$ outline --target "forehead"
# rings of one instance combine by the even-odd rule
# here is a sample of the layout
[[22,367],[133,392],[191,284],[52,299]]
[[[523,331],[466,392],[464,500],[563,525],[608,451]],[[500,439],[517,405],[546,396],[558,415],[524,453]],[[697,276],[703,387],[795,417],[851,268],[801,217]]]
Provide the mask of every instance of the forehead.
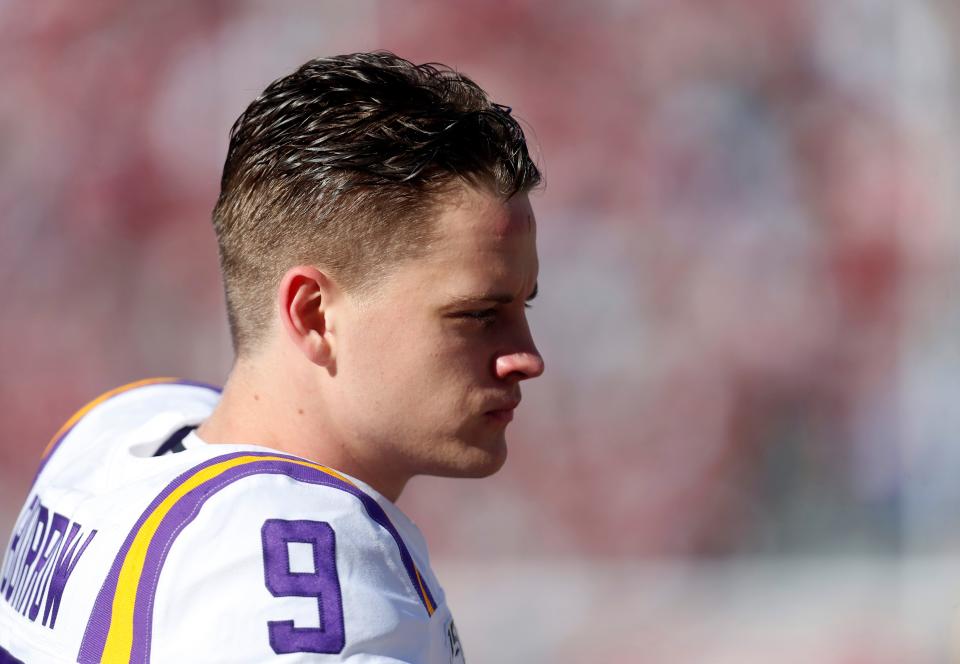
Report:
[[497,271],[519,272],[518,277],[523,279],[530,270],[536,271],[536,222],[527,194],[518,194],[505,201],[501,197],[473,188],[464,188],[451,197],[439,208],[435,227],[436,235],[425,261],[451,269],[458,264],[470,265],[479,262]]
[[388,280],[399,291],[405,291],[407,295],[417,292],[429,298],[478,296],[492,291],[509,292],[522,299],[528,296],[536,282],[538,267],[535,218],[527,196],[519,193],[508,200],[484,191],[465,187],[441,201],[435,213],[434,236],[424,254],[400,265]]
[[437,222],[439,235],[448,240],[469,238],[487,240],[498,242],[510,238],[521,239],[535,232],[535,224],[532,209],[526,194],[519,194],[505,200],[498,196],[470,187],[464,187],[447,197],[440,207]]

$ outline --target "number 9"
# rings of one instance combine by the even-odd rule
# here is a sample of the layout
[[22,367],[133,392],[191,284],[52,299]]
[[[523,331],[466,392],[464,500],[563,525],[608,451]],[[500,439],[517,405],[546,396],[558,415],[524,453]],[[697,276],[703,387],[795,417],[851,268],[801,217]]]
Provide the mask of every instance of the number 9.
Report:
[[[263,549],[265,585],[274,597],[307,597],[316,599],[319,613],[319,628],[297,628],[292,620],[268,621],[269,641],[276,654],[303,652],[334,654],[341,652],[345,644],[344,620],[341,593],[336,566],[334,531],[328,523],[308,520],[290,521],[275,519],[267,519],[261,529]],[[313,563],[313,572],[291,572],[288,544],[292,542],[311,544]]]

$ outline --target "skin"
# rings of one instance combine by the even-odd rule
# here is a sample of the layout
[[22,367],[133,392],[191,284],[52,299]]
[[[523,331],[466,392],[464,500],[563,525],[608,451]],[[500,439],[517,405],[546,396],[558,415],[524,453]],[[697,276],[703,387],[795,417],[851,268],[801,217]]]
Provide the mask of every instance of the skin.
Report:
[[437,211],[437,237],[424,256],[399,262],[370,294],[362,296],[345,292],[320,266],[298,265],[286,271],[276,294],[276,316],[267,342],[255,355],[237,359],[217,408],[197,432],[208,443],[255,443],[307,458],[365,481],[390,500],[396,500],[411,477],[422,474],[456,477],[483,477],[498,471],[507,457],[505,430],[520,399],[520,381],[540,376],[545,368],[527,325],[525,307],[536,291],[538,268],[535,219],[527,195],[519,194],[508,200],[465,185],[447,197]]

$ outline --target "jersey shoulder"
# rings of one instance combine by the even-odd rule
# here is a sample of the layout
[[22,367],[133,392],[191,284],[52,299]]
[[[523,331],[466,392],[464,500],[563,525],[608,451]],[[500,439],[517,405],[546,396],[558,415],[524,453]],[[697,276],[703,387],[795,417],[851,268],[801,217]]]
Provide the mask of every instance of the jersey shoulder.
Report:
[[348,476],[299,458],[257,450],[234,452],[209,459],[179,476],[153,501],[125,542],[95,604],[81,650],[81,662],[109,659],[117,652],[129,652],[136,661],[260,661],[280,654],[336,660],[361,653],[371,662],[380,656],[396,661],[430,661],[431,627],[437,604],[417,561],[425,559],[425,552],[411,550],[382,505]]
[[49,476],[51,470],[69,468],[83,470],[89,459],[99,463],[104,449],[130,436],[148,444],[154,440],[161,441],[185,424],[200,422],[208,416],[220,398],[220,388],[203,383],[176,378],[165,377],[146,379],[130,383],[104,393],[74,413],[55,433],[42,452],[37,478],[46,470]]

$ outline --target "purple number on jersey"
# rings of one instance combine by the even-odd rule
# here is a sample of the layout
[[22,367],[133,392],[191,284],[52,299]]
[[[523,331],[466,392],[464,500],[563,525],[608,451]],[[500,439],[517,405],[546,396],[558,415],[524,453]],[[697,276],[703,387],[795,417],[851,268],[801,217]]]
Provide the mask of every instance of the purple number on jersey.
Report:
[[[335,654],[341,652],[345,644],[344,620],[341,593],[336,566],[334,531],[328,523],[308,520],[289,521],[277,519],[266,520],[261,530],[266,588],[276,597],[305,597],[317,599],[319,613],[319,627],[304,628],[295,626],[293,620],[268,621],[269,641],[276,654],[304,652]],[[290,543],[308,544],[312,552],[312,571],[292,571],[290,557]]]

